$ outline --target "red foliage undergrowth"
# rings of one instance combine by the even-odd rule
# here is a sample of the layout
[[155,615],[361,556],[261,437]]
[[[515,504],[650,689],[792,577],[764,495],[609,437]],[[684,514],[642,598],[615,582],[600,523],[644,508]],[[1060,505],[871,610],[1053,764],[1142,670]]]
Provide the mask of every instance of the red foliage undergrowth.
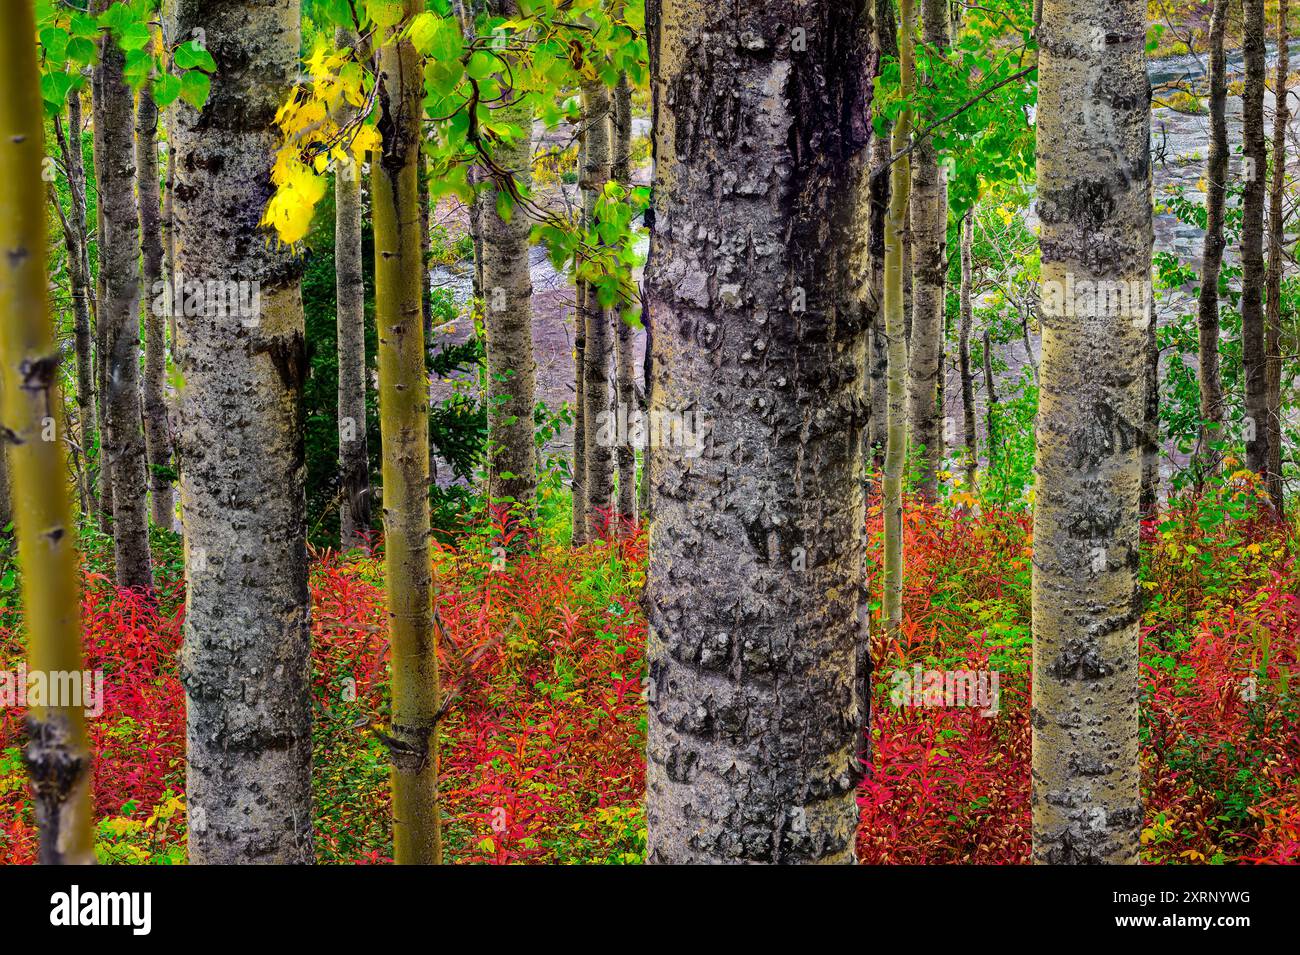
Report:
[[[439,728],[446,856],[457,863],[638,862],[644,857],[644,619],[637,604],[647,561],[644,535],[604,541],[576,551],[549,545],[506,561],[493,554],[487,536],[470,535],[435,554],[442,679],[449,702]],[[1143,584],[1148,600],[1141,645],[1143,859],[1152,863],[1300,863],[1300,706],[1291,683],[1300,642],[1295,540],[1281,524],[1257,516],[1176,509],[1144,527]],[[860,790],[859,856],[866,863],[1025,863],[1030,851],[1030,519],[1021,513],[961,514],[913,503],[905,517],[905,626],[896,640],[875,636],[871,763]],[[183,860],[184,703],[176,668],[182,617],[172,585],[157,603],[116,591],[104,577],[88,575],[84,604],[88,666],[105,671],[105,712],[91,721],[98,842],[106,861],[173,862]],[[381,553],[318,554],[312,571],[315,828],[317,855],[322,862],[386,862],[391,855],[385,725],[388,677]],[[0,862],[29,862],[35,853],[30,804],[21,763],[21,710],[0,709]],[[896,705],[890,694],[897,674],[921,670],[998,672],[997,713],[984,716],[980,707]],[[0,603],[0,670],[14,668],[23,655],[15,609]],[[879,509],[871,513],[870,573],[879,566]]]

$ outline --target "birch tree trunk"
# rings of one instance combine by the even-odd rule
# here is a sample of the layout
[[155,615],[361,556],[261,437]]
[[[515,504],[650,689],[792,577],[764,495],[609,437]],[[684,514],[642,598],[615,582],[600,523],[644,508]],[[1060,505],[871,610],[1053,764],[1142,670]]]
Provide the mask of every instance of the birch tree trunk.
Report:
[[1277,19],[1277,59],[1275,79],[1275,108],[1273,138],[1273,160],[1269,197],[1269,243],[1266,285],[1265,371],[1268,443],[1267,489],[1280,517],[1284,511],[1282,472],[1282,418],[1281,395],[1282,358],[1281,343],[1282,317],[1281,290],[1285,252],[1285,215],[1287,147],[1287,134],[1290,118],[1288,99],[1289,62],[1288,39],[1288,1],[1279,0]]
[[124,53],[105,31],[100,46],[100,62],[95,68],[94,82],[96,141],[102,153],[97,162],[99,207],[102,211],[100,241],[100,276],[103,287],[98,316],[102,329],[104,381],[103,460],[111,473],[114,553],[117,585],[151,591],[153,583],[148,534],[145,439],[142,424],[139,363],[140,267],[140,231],[135,199],[134,95],[124,78]]
[[[939,408],[940,375],[942,366],[947,213],[945,177],[932,136],[921,139],[913,155],[913,191],[910,210],[913,264],[913,311],[908,353],[909,363],[907,407],[911,446],[920,451],[917,491],[922,499],[932,502],[938,498],[937,476],[943,453],[943,437]],[[923,40],[931,58],[948,48],[950,21],[947,0],[921,0]]]
[[963,424],[965,451],[965,482],[969,493],[975,493],[978,462],[978,444],[973,376],[971,365],[970,338],[973,322],[973,273],[972,256],[974,208],[968,210],[962,222],[959,351],[958,357],[962,392]]
[[661,17],[654,269],[646,284],[655,321],[652,412],[696,414],[702,442],[696,447],[660,447],[652,457],[653,514],[647,604],[649,625],[648,862],[851,863],[858,817],[854,791],[862,772],[869,683],[863,555],[867,329],[852,302],[856,243],[866,202],[870,130],[869,4],[765,0],[734,9],[701,0],[664,0]]
[[1140,0],[1045,0],[1041,32],[1038,140],[1039,213],[1041,220],[1043,338],[1036,455],[1037,497],[1034,515],[1032,749],[1034,862],[1060,864],[1137,862],[1141,821],[1138,758],[1139,495],[1144,343],[1151,269],[1150,94],[1145,62],[1146,4]]
[[[6,444],[22,576],[22,601],[30,672],[78,672],[82,669],[79,575],[75,528],[64,468],[62,401],[58,375],[59,355],[47,299],[45,190],[41,188],[44,153],[44,124],[31,5],[25,2],[11,5],[0,38],[0,245],[7,252],[0,261],[0,417]],[[86,864],[94,862],[90,791],[91,759],[82,706],[32,706],[28,709],[26,758],[39,837],[38,860],[44,864]]]
[[[175,0],[177,41],[203,36],[217,67],[203,111],[179,104],[171,137],[175,164],[174,265],[187,282],[187,302],[176,319],[181,372],[178,442],[186,569],[185,629],[181,665],[187,705],[187,791],[191,863],[309,863],[313,860],[311,828],[309,654],[310,638],[305,516],[302,393],[306,371],[299,260],[258,224],[272,193],[271,170],[279,138],[274,116],[293,88],[300,46],[298,0]],[[233,311],[211,300],[218,283],[238,283],[240,303]],[[201,308],[190,308],[189,294],[198,282],[205,285]]]
[[[888,365],[887,432],[882,501],[883,521],[883,586],[882,617],[889,635],[896,635],[901,628],[903,583],[902,490],[908,447],[905,403],[907,379],[907,305],[904,286],[908,272],[905,239],[911,188],[911,157],[904,155],[891,165],[890,205],[887,216],[886,233],[884,306]],[[900,95],[907,100],[915,90],[914,39],[915,24],[913,0],[899,0]],[[891,155],[898,156],[909,146],[912,123],[911,109],[902,110],[892,132]]]
[[159,114],[149,87],[145,86],[139,93],[137,110],[136,153],[138,209],[143,267],[145,346],[145,370],[143,384],[143,413],[152,519],[156,526],[170,530],[174,524],[175,500],[171,479],[171,439],[165,393],[167,315],[154,304],[162,288],[164,255],[159,173],[157,151]]
[[[632,91],[626,73],[620,76],[612,96],[612,145],[611,178],[626,189],[631,189]],[[633,327],[615,310],[613,317],[615,328],[616,398],[615,417],[631,417],[637,409],[636,395],[635,340]],[[636,524],[636,452],[630,440],[620,440],[617,445],[617,501],[615,509],[620,525],[628,529]]]
[[[372,209],[375,239],[375,264],[386,576],[392,663],[392,715],[389,745],[392,767],[394,858],[398,864],[440,864],[441,836],[438,803],[439,762],[436,729],[440,692],[432,611],[433,589],[430,547],[428,397],[423,320],[419,181],[423,84],[419,57],[408,39],[389,39],[380,47],[377,60],[382,148],[372,159]],[[420,0],[403,0],[403,15],[407,22],[424,8]]]
[[[366,404],[367,375],[365,341],[364,283],[362,257],[362,208],[360,163],[350,158],[338,164],[335,175],[335,243],[337,356],[338,368],[337,412],[339,425],[340,539],[344,549],[361,544],[371,524],[371,498]],[[336,45],[341,49],[356,45],[355,34],[339,29],[336,36]]]
[[[613,503],[613,481],[614,467],[612,441],[601,439],[601,433],[608,429],[612,393],[610,373],[613,355],[613,339],[609,309],[599,303],[595,286],[587,284],[582,297],[585,332],[583,363],[583,420],[585,456],[585,515],[588,539],[596,539]],[[611,99],[609,90],[600,79],[582,83],[584,134],[584,163],[580,181],[584,194],[583,221],[588,227],[594,223],[596,203],[611,175],[610,125]]]
[[1265,267],[1263,244],[1267,159],[1263,109],[1266,77],[1265,24],[1265,0],[1242,0],[1245,77],[1243,92],[1243,140],[1244,172],[1242,242],[1242,357],[1245,391],[1246,467],[1263,477],[1267,476],[1269,459],[1268,399],[1266,373],[1265,320],[1263,306]]
[[1218,471],[1221,455],[1213,446],[1223,441],[1224,400],[1219,347],[1220,324],[1218,286],[1225,245],[1224,224],[1229,155],[1226,115],[1226,61],[1224,41],[1228,10],[1231,0],[1214,0],[1209,30],[1209,119],[1210,141],[1206,168],[1207,222],[1201,268],[1201,285],[1198,298],[1198,349],[1201,428],[1200,468],[1202,473]]
[[[498,213],[497,198],[501,185],[493,182],[483,195],[480,215],[488,368],[489,454],[489,500],[508,505],[514,519],[531,525],[536,513],[537,457],[534,423],[536,372],[532,333],[532,287],[529,253],[531,220],[523,205],[514,205],[508,220]],[[517,127],[522,133],[513,143],[497,143],[493,148],[493,162],[526,191],[531,183],[532,115],[528,105],[516,100],[495,109],[493,121]],[[500,12],[515,10],[513,3],[497,5]]]

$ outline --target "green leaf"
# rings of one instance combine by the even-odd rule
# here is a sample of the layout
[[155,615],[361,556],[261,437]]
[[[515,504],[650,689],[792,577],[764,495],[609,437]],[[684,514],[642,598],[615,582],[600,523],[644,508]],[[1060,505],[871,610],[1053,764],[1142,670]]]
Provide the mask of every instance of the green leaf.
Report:
[[476,80],[480,80],[492,74],[496,68],[496,58],[490,53],[483,51],[477,51],[470,56],[466,71],[469,76]]
[[515,200],[508,190],[498,188],[496,198],[496,211],[501,220],[508,223],[512,219],[515,204]]
[[175,101],[181,92],[182,83],[181,78],[169,73],[165,73],[156,77],[152,86],[153,98],[157,106],[161,109],[165,108]]
[[411,42],[420,53],[442,62],[460,58],[464,50],[464,40],[458,22],[448,17],[441,17],[423,13],[413,19],[410,31]]
[[117,34],[117,42],[124,51],[129,52],[142,50],[150,43],[150,33],[147,25],[142,23],[131,23],[124,26]]
[[68,42],[66,50],[66,59],[73,68],[79,70],[93,63],[96,55],[96,47],[92,40],[80,37],[73,37]]
[[209,94],[211,82],[209,77],[205,73],[195,70],[184,73],[180,80],[180,97],[196,109],[201,110]]
[[[464,68],[458,59],[447,62],[430,62],[425,69],[425,79],[426,91],[433,97],[441,98],[450,95],[460,83],[464,75]],[[434,112],[434,116],[440,115]]]
[[66,52],[69,42],[69,35],[58,27],[48,27],[39,31],[39,43],[44,52],[50,64],[61,63],[65,60]]
[[215,61],[209,52],[194,41],[188,41],[176,48],[173,57],[174,65],[182,70],[199,69],[214,73],[217,69]]

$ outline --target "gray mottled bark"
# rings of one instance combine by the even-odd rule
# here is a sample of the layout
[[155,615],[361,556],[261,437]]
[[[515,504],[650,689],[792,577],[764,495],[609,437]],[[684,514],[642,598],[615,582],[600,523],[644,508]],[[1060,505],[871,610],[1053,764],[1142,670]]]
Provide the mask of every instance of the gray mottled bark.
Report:
[[978,445],[973,375],[971,365],[970,338],[973,322],[973,275],[972,252],[974,217],[974,209],[969,209],[962,223],[959,349],[958,357],[961,383],[965,453],[964,470],[967,490],[974,494],[976,487],[976,475],[978,464]]
[[88,258],[86,184],[82,142],[83,127],[81,89],[69,91],[67,98],[67,128],[56,122],[55,131],[64,166],[67,171],[70,200],[69,210],[63,221],[73,308],[77,390],[75,397],[78,423],[77,436],[85,466],[81,479],[83,503],[86,518],[93,518],[98,508],[89,456],[95,437],[93,330],[90,311],[92,296]]
[[1160,394],[1158,329],[1154,309],[1154,300],[1148,303],[1148,315],[1143,344],[1143,422],[1140,442],[1141,476],[1139,510],[1143,516],[1153,515],[1157,512],[1160,490],[1159,447],[1160,428],[1159,423]]
[[[611,178],[626,188],[631,189],[632,91],[627,77],[624,73],[612,93],[612,143]],[[634,329],[615,312],[616,413],[631,417],[636,409]],[[616,455],[617,473],[617,499],[615,509],[620,521],[630,525],[636,521],[636,453],[631,441],[618,442]]]
[[[529,251],[530,217],[523,205],[516,205],[507,221],[496,211],[497,186],[487,190],[480,213],[488,368],[489,453],[489,494],[492,501],[510,505],[516,517],[530,524],[536,511],[537,459],[533,411],[535,405],[536,369],[533,347]],[[526,104],[512,103],[496,110],[496,121],[518,126],[524,134],[511,144],[497,144],[493,150],[494,162],[526,192],[531,182],[532,116]]]
[[204,308],[177,317],[183,378],[180,405],[181,500],[186,544],[186,606],[182,672],[187,702],[187,788],[191,863],[299,863],[312,861],[310,780],[309,629],[301,395],[306,368],[298,260],[257,225],[273,189],[269,176],[279,136],[273,119],[295,81],[300,41],[298,0],[177,0],[175,13],[179,39],[201,30],[218,67],[203,111],[178,106],[173,141],[176,162],[175,265],[187,281],[244,282],[241,307],[233,314],[204,299]]
[[1218,285],[1225,244],[1224,223],[1229,156],[1226,116],[1226,63],[1224,37],[1230,0],[1215,0],[1209,30],[1209,117],[1210,139],[1206,170],[1207,192],[1207,220],[1201,267],[1201,285],[1198,297],[1198,350],[1200,413],[1202,421],[1201,442],[1201,469],[1217,471],[1220,454],[1211,447],[1221,441],[1224,415],[1224,401],[1219,349],[1220,326]]
[[[588,284],[581,298],[585,336],[583,356],[583,420],[585,455],[585,515],[588,538],[596,538],[613,504],[613,483],[614,467],[612,442],[601,438],[611,407],[611,371],[613,355],[613,337],[610,310],[599,303],[595,287]],[[584,161],[580,182],[584,191],[583,222],[589,226],[594,223],[596,200],[610,177],[610,91],[600,79],[582,84]]]
[[[917,491],[924,500],[933,501],[937,498],[937,476],[943,453],[943,434],[940,420],[939,387],[942,364],[947,214],[945,173],[932,137],[921,138],[912,157],[914,172],[911,205],[911,242],[913,286],[912,324],[909,332],[907,410],[911,446],[919,451]],[[949,46],[949,14],[947,0],[922,0],[922,29],[925,45],[933,57]]]
[[[339,427],[340,539],[344,548],[358,545],[371,525],[371,496],[366,405],[366,374],[364,288],[362,257],[362,206],[360,165],[354,159],[338,164],[335,177],[335,247],[337,358],[338,362],[337,407]],[[339,29],[336,42],[340,49],[355,44],[355,35]]]
[[1043,341],[1036,455],[1037,499],[1034,513],[1032,726],[1033,858],[1036,863],[1136,863],[1142,815],[1138,762],[1139,496],[1143,410],[1143,356],[1148,320],[1152,238],[1150,171],[1150,93],[1145,63],[1146,5],[1142,0],[1045,0],[1041,34],[1038,140],[1038,211],[1041,219]]
[[100,236],[100,272],[103,289],[97,318],[101,324],[104,401],[103,458],[111,474],[114,553],[118,586],[151,589],[153,584],[148,534],[145,443],[141,412],[139,359],[140,269],[139,264],[140,232],[135,199],[134,96],[124,79],[124,54],[106,32],[101,42],[100,62],[95,68],[93,85],[97,145],[101,154],[97,161],[102,229]]
[[153,523],[159,527],[171,529],[174,523],[175,499],[170,477],[172,452],[167,402],[165,398],[167,310],[156,307],[156,296],[160,294],[164,265],[164,252],[160,197],[160,176],[157,157],[158,113],[148,86],[139,93],[137,111],[136,150],[137,181],[145,311],[145,368],[143,384],[143,414]]
[[1287,137],[1290,120],[1288,85],[1290,60],[1288,46],[1289,32],[1287,0],[1279,0],[1277,16],[1277,60],[1275,76],[1275,110],[1272,145],[1273,158],[1269,188],[1269,243],[1266,279],[1265,340],[1265,360],[1266,420],[1268,435],[1268,461],[1266,483],[1270,498],[1279,515],[1284,513],[1284,492],[1282,472],[1282,398],[1281,379],[1283,366],[1282,339],[1283,312],[1282,293],[1286,235],[1285,210]]
[[862,310],[852,306],[857,239],[867,186],[871,95],[869,4],[767,0],[732,9],[702,0],[664,0],[659,30],[656,223],[648,295],[655,321],[652,414],[688,414],[699,441],[668,442],[651,457],[653,508],[647,602],[649,625],[648,861],[655,862],[852,862],[868,700],[867,597],[863,573],[867,331]]
[[1262,476],[1267,474],[1269,454],[1268,400],[1266,374],[1265,322],[1263,298],[1266,271],[1263,244],[1267,173],[1267,152],[1263,110],[1266,76],[1265,27],[1265,0],[1243,0],[1243,48],[1245,71],[1243,94],[1243,152],[1244,174],[1241,244],[1242,272],[1242,362],[1245,385],[1245,444],[1247,468]]
[[[869,209],[868,232],[870,273],[868,306],[871,310],[871,325],[869,351],[870,403],[871,408],[868,439],[872,457],[877,466],[883,466],[887,440],[888,364],[887,340],[883,307],[884,296],[886,220],[890,198],[890,178],[888,166],[891,157],[890,142],[893,124],[886,124],[880,135],[874,138],[871,148],[872,177],[869,189]],[[897,29],[891,0],[874,0],[874,42],[880,57],[898,56]]]
[[575,394],[573,418],[572,489],[572,544],[579,547],[587,542],[586,479],[585,376],[585,350],[586,332],[585,311],[586,285],[580,281],[575,290],[574,335]]

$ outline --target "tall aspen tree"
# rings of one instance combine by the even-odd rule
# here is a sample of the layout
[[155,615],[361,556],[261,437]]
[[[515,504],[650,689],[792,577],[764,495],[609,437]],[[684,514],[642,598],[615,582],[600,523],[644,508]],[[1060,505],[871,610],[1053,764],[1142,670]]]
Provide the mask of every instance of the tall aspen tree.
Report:
[[[64,426],[58,367],[60,359],[47,297],[45,190],[41,188],[44,156],[43,115],[31,5],[21,2],[7,5],[8,21],[0,32],[0,245],[5,251],[0,267],[0,415],[15,513],[29,669],[33,672],[80,672],[82,665],[79,571],[62,438]],[[48,706],[56,700],[28,707],[26,757],[39,836],[39,861],[46,864],[94,863],[90,792],[91,759],[82,706]]]
[[[887,435],[887,406],[888,352],[883,301],[884,293],[887,216],[889,207],[891,178],[888,167],[891,156],[892,124],[885,122],[881,134],[872,139],[872,177],[869,189],[868,258],[868,306],[871,310],[871,339],[869,349],[870,401],[869,444],[873,461],[878,465],[883,465]],[[898,55],[898,38],[892,0],[873,0],[874,8],[873,42],[880,58]]]
[[148,533],[146,459],[140,392],[140,232],[135,193],[136,181],[134,95],[124,78],[125,56],[114,38],[105,30],[100,41],[100,61],[94,71],[94,112],[98,182],[100,281],[103,289],[97,313],[100,331],[104,421],[101,435],[103,464],[111,473],[114,553],[118,586],[152,589],[153,582]]
[[[902,490],[908,443],[905,400],[908,374],[905,287],[907,265],[904,247],[911,188],[911,159],[902,153],[909,147],[912,129],[912,111],[906,106],[896,119],[892,135],[891,155],[897,157],[890,168],[890,202],[886,220],[884,292],[885,330],[887,353],[887,429],[882,501],[883,519],[883,586],[882,617],[888,632],[895,635],[901,627],[903,581]],[[907,101],[915,92],[915,14],[913,0],[899,0],[900,96]]]
[[[937,476],[944,451],[939,399],[943,352],[946,263],[947,211],[945,172],[932,137],[926,135],[917,144],[912,161],[913,176],[910,212],[913,264],[913,309],[908,351],[907,408],[910,445],[919,451],[917,492],[923,499],[933,502],[938,494]],[[921,0],[922,36],[929,60],[942,56],[950,44],[949,0]]]
[[[398,864],[436,864],[441,862],[436,725],[440,691],[432,611],[433,589],[430,544],[428,392],[423,321],[419,181],[423,82],[419,55],[397,26],[378,49],[378,97],[382,145],[372,158],[372,210],[375,240],[376,323],[377,327],[387,602],[391,648],[392,712],[389,746],[392,768],[394,858]],[[404,23],[424,9],[420,0],[401,0]]]
[[1275,109],[1272,147],[1273,157],[1269,190],[1269,242],[1266,278],[1265,357],[1266,424],[1268,433],[1268,458],[1266,484],[1273,505],[1281,515],[1284,508],[1282,473],[1282,417],[1281,398],[1282,352],[1282,310],[1281,291],[1285,254],[1285,219],[1287,136],[1290,120],[1288,97],[1289,67],[1288,0],[1279,0],[1277,16],[1277,59],[1275,77]]
[[[100,191],[104,175],[102,167],[105,148],[102,135],[108,124],[101,116],[103,104],[101,63],[91,70],[92,148],[92,168],[97,194],[95,231],[98,263],[95,273],[95,312],[92,332],[94,345],[94,369],[97,428],[100,440],[98,477],[99,527],[103,534],[111,537],[113,529],[112,469],[109,464],[107,435],[108,407],[107,391],[108,367],[107,324],[102,314],[106,300],[106,270],[103,266],[105,226],[103,197]],[[109,0],[92,0],[90,10],[98,15],[106,10]]]
[[157,294],[164,276],[164,252],[159,168],[157,155],[159,116],[150,88],[147,84],[138,95],[135,151],[137,174],[138,210],[143,268],[143,290],[145,341],[145,363],[142,405],[152,519],[156,526],[170,530],[174,524],[175,498],[169,473],[171,469],[171,435],[165,394],[167,315],[155,307]]
[[1242,275],[1241,315],[1242,319],[1242,366],[1245,388],[1245,435],[1246,467],[1262,477],[1267,475],[1269,460],[1268,400],[1266,374],[1265,322],[1263,296],[1266,269],[1263,246],[1267,184],[1267,149],[1264,122],[1264,103],[1266,83],[1266,61],[1265,0],[1242,0],[1245,79],[1243,89],[1243,189],[1241,245]]
[[865,458],[867,328],[852,291],[860,280],[856,250],[865,210],[871,133],[870,3],[763,0],[732,8],[705,0],[664,0],[657,23],[659,48],[654,247],[646,290],[655,325],[651,414],[698,414],[703,442],[698,449],[659,447],[651,457],[653,508],[646,603],[649,627],[648,862],[845,863],[853,861],[858,816],[855,795],[867,743],[869,602],[864,579]]
[[[581,298],[585,331],[583,358],[583,418],[585,461],[584,501],[587,538],[596,539],[603,520],[613,503],[613,449],[610,442],[600,440],[601,431],[607,429],[612,394],[610,373],[613,355],[613,339],[610,310],[599,302],[596,287],[587,283]],[[596,203],[610,177],[610,92],[601,79],[583,80],[581,87],[584,129],[583,167],[580,182],[584,191],[583,222],[586,227],[594,226]]]
[[1200,273],[1201,284],[1198,296],[1198,361],[1201,428],[1200,469],[1217,472],[1220,454],[1212,448],[1223,440],[1224,400],[1220,360],[1219,280],[1225,245],[1224,226],[1229,156],[1226,110],[1227,97],[1225,35],[1230,0],[1214,0],[1209,28],[1209,148],[1205,173],[1207,220]]
[[[491,182],[481,200],[480,225],[487,340],[489,439],[489,496],[492,501],[509,501],[517,519],[533,522],[537,483],[537,455],[534,424],[536,373],[532,334],[532,286],[529,257],[531,220],[524,207],[515,203],[510,195],[499,199],[503,185]],[[511,91],[510,100],[493,111],[494,122],[518,128],[517,138],[493,144],[493,162],[526,193],[531,183],[532,139],[532,113],[521,92]],[[515,0],[495,0],[493,12],[504,17],[517,13]],[[502,74],[503,87],[509,87],[508,74]]]
[[[217,64],[202,111],[184,103],[174,106],[174,268],[186,280],[187,299],[176,320],[181,379],[177,449],[185,546],[186,600],[181,670],[187,705],[187,795],[189,860],[205,864],[308,863],[313,860],[311,820],[310,607],[307,571],[302,393],[307,372],[299,258],[258,224],[274,190],[271,173],[279,135],[274,118],[294,86],[300,47],[299,0],[174,0],[176,41],[202,42]],[[239,307],[230,309],[203,296],[220,283],[237,283]],[[202,302],[190,300],[202,286]]]
[[82,145],[83,120],[80,88],[73,88],[67,94],[67,127],[56,119],[54,129],[67,177],[70,201],[68,213],[63,219],[70,288],[74,320],[74,344],[76,360],[78,439],[86,466],[83,474],[85,515],[88,519],[95,517],[98,505],[89,456],[96,437],[95,388],[91,311],[93,296],[90,277],[87,230],[86,178]]
[[[625,189],[630,189],[632,184],[631,161],[632,127],[632,91],[627,75],[622,73],[612,93],[612,131],[611,178]],[[616,398],[616,416],[632,416],[636,409],[635,329],[616,312],[614,316],[615,332]],[[616,452],[617,476],[617,499],[615,509],[620,520],[630,526],[636,522],[637,499],[636,484],[636,453],[631,441],[620,440]]]
[[[1138,757],[1139,502],[1143,408],[1143,354],[1149,312],[1152,235],[1150,171],[1150,93],[1145,61],[1146,5],[1142,0],[1046,0],[1042,18],[1038,114],[1038,212],[1042,223],[1041,386],[1037,433],[1032,589],[1033,663],[1032,704],[1033,858],[1036,863],[1136,863],[1141,822]],[[1099,288],[1121,288],[1123,295],[1093,294]]]
[[962,220],[961,242],[959,310],[960,315],[958,360],[960,373],[965,453],[964,468],[965,481],[969,492],[975,493],[978,462],[978,444],[973,375],[971,361],[970,338],[973,322],[973,274],[972,251],[974,223],[974,209],[970,208]]
[[[367,375],[365,345],[365,296],[362,254],[361,162],[349,156],[340,160],[335,171],[335,249],[337,356],[338,366],[337,411],[339,425],[340,539],[344,548],[358,545],[371,523],[370,484],[366,402]],[[338,29],[335,44],[341,49],[356,45],[355,33]]]

